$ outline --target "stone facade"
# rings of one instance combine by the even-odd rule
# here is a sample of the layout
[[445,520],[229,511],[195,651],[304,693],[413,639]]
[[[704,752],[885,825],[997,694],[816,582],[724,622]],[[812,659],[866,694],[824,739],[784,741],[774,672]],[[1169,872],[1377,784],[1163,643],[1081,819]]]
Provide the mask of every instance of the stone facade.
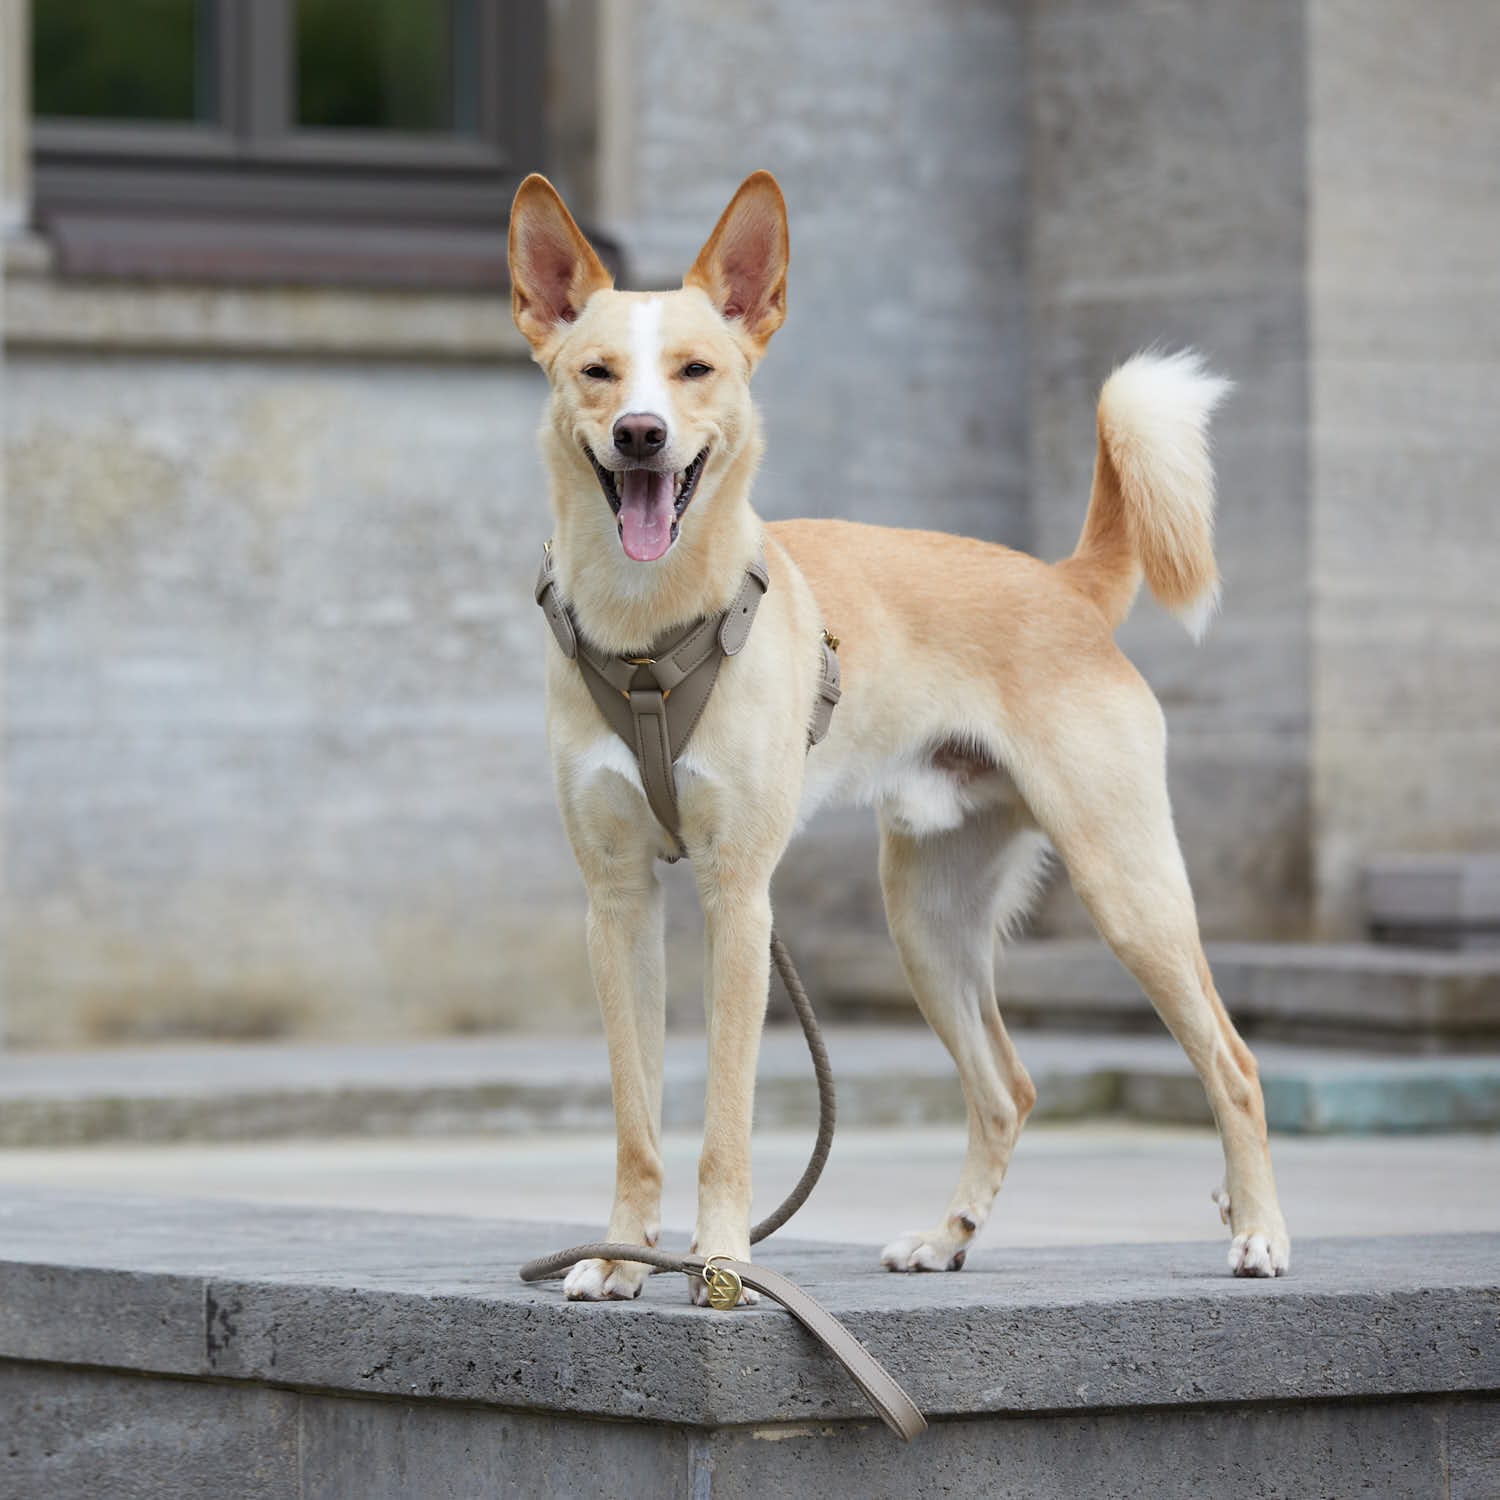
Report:
[[[756,497],[770,518],[808,512],[965,531],[1057,556],[1071,549],[1087,500],[1094,392],[1114,362],[1148,342],[1197,345],[1239,388],[1217,424],[1226,609],[1201,650],[1145,601],[1121,635],[1168,708],[1178,822],[1209,932],[1240,936],[1349,930],[1361,857],[1375,848],[1494,844],[1500,701],[1484,664],[1500,633],[1493,587],[1495,428],[1482,406],[1500,358],[1495,257],[1500,109],[1484,62],[1500,39],[1484,0],[1453,1],[1431,25],[1400,1],[1278,0],[1254,7],[1104,0],[836,0],[832,3],[554,0],[556,165],[571,196],[622,242],[638,286],[674,282],[745,171],[773,167],[792,209],[791,315],[759,378],[771,448]],[[533,437],[543,392],[494,298],[65,283],[52,273],[43,244],[8,242],[4,796],[8,814],[4,1035],[34,1045],[160,1034],[366,1033],[585,1023],[581,889],[552,806],[539,700],[542,635],[529,584],[547,522]],[[870,818],[823,817],[786,861],[777,902],[797,947],[881,925]],[[682,871],[670,872],[675,1016],[697,1011],[696,904]],[[24,163],[10,89],[7,217],[24,221]],[[1041,925],[1070,931],[1083,919],[1061,886]],[[5,0],[5,53],[13,58],[24,7]]]
[[1372,853],[1495,850],[1500,844],[1500,431],[1495,404],[1500,382],[1500,144],[1500,8],[1479,0],[1419,12],[1398,0],[1317,0],[1309,6],[1310,316],[1316,351],[1312,387],[1312,694],[1318,730],[1312,760],[1317,924],[1338,931],[1354,920],[1361,861]]

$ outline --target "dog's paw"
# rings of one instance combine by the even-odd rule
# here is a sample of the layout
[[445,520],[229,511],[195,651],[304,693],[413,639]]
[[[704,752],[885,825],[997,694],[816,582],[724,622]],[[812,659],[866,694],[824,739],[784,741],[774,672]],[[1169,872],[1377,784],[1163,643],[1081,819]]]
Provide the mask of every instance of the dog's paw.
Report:
[[1234,1275],[1243,1277],[1268,1278],[1283,1275],[1288,1271],[1290,1262],[1290,1242],[1285,1232],[1270,1232],[1252,1230],[1234,1234],[1228,1257],[1228,1264]]
[[567,1273],[563,1287],[565,1299],[586,1301],[629,1300],[638,1297],[651,1269],[642,1263],[611,1260],[589,1259],[578,1262]]
[[957,1271],[963,1267],[967,1254],[967,1235],[960,1241],[946,1231],[932,1230],[905,1235],[888,1244],[881,1252],[881,1262],[889,1270],[899,1272],[942,1271]]

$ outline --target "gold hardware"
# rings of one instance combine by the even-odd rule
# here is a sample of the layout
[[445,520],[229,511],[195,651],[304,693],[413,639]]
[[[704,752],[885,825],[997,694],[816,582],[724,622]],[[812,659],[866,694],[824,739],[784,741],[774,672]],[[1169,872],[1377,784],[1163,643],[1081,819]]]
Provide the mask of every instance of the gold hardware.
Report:
[[735,1271],[726,1266],[716,1266],[713,1262],[730,1259],[726,1255],[716,1254],[706,1258],[701,1274],[708,1291],[709,1306],[717,1310],[731,1310],[737,1306],[743,1289],[741,1278]]
[[553,539],[550,538],[543,542],[544,550],[544,554],[550,556],[553,548]]
[[634,666],[650,666],[656,664],[656,659],[648,656],[644,657],[623,657],[622,660]]
[[837,653],[840,645],[840,638],[831,634],[828,630],[824,629],[822,637],[823,641],[833,652]]

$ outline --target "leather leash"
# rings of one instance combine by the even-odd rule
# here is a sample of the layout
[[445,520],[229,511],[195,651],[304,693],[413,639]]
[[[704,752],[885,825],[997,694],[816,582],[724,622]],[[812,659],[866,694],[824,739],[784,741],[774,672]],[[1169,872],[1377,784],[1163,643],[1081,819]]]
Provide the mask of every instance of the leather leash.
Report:
[[[718,616],[709,616],[634,658],[599,655],[584,641],[556,587],[550,542],[545,548],[535,593],[564,655],[579,662],[586,683],[611,727],[636,754],[651,810],[673,838],[680,858],[683,853],[674,766],[699,718],[724,657],[742,650],[769,579],[762,560],[752,565],[734,601]],[[927,1428],[925,1418],[901,1385],[837,1319],[788,1278],[768,1268],[718,1255],[682,1255],[633,1244],[602,1242],[577,1246],[526,1262],[518,1273],[526,1283],[553,1278],[584,1259],[624,1260],[682,1273],[705,1283],[711,1308],[733,1310],[744,1286],[773,1298],[806,1328],[845,1369],[887,1426],[908,1442]],[[796,1185],[778,1207],[750,1231],[752,1245],[783,1226],[805,1202],[822,1173],[831,1149],[835,1120],[835,1097],[831,1066],[811,1004],[783,941],[772,931],[771,956],[801,1023],[816,1074],[820,1108],[818,1133],[810,1159]],[[836,640],[824,633],[822,674],[809,732],[809,748],[825,736],[840,693]]]

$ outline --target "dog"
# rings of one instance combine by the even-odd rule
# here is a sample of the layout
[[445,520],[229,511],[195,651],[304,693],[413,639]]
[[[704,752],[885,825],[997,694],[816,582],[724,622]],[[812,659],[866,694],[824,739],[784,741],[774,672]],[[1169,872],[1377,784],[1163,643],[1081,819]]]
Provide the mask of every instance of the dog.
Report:
[[[880,873],[889,926],[919,1008],[954,1058],[968,1102],[968,1153],[939,1222],[887,1244],[880,1259],[892,1271],[957,1270],[991,1210],[1036,1092],[1001,1020],[993,981],[997,940],[1022,914],[1051,846],[1109,946],[1139,982],[1199,1073],[1218,1125],[1227,1171],[1215,1198],[1233,1239],[1228,1260],[1235,1275],[1267,1278],[1287,1271],[1290,1244],[1273,1179],[1258,1068],[1215,991],[1168,802],[1163,715],[1153,693],[1113,640],[1142,583],[1198,636],[1218,602],[1207,420],[1226,389],[1192,354],[1135,356],[1102,387],[1091,499],[1075,553],[1054,565],[978,539],[828,519],[762,523],[750,500],[764,441],[750,380],[785,316],[789,245],[786,205],[774,176],[758,171],[743,182],[676,291],[620,292],[551,184],[534,174],[518,188],[508,231],[514,319],[551,386],[540,437],[555,525],[551,566],[579,632],[596,650],[630,657],[672,628],[724,611],[761,555],[770,583],[744,648],[726,660],[676,769],[682,831],[706,921],[709,1072],[694,1249],[749,1258],[750,1135],[757,1054],[768,997],[772,875],[796,829],[819,806],[872,803],[880,828]],[[617,1129],[617,1179],[607,1239],[652,1246],[659,1235],[664,977],[663,904],[654,864],[676,850],[648,804],[635,754],[607,724],[574,662],[546,642],[546,722],[562,818],[588,890],[587,948],[607,1036]],[[588,1260],[570,1271],[565,1296],[585,1300],[636,1297],[649,1270],[639,1263]],[[837,634],[844,693],[825,741],[807,750],[826,627]]]

